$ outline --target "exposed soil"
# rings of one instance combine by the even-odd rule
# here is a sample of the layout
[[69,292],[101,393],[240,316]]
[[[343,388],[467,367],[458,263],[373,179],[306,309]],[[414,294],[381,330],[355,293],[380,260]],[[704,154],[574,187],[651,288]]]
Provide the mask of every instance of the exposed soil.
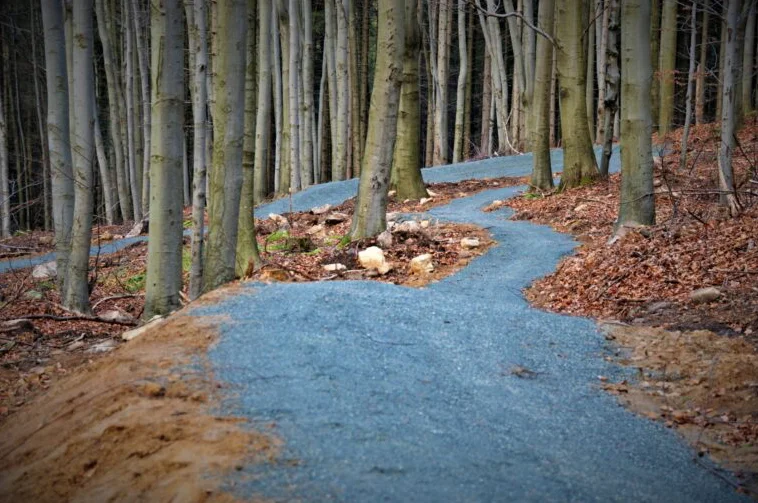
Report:
[[[15,421],[6,422],[0,437],[0,500],[7,501],[232,501],[230,496],[219,491],[220,478],[207,475],[221,474],[247,463],[275,459],[280,443],[274,436],[249,430],[242,419],[216,416],[212,412],[218,405],[218,390],[204,356],[216,335],[214,327],[220,320],[191,318],[180,313],[148,333],[99,360],[80,366],[23,409]],[[43,368],[40,376],[60,370],[55,366]]]
[[[582,243],[575,254],[563,260],[553,273],[535,282],[524,294],[534,305],[552,311],[616,321],[609,333],[621,364],[637,369],[637,378],[619,383],[602,382],[604,388],[616,394],[635,411],[679,429],[700,453],[706,453],[742,475],[745,491],[757,496],[758,452],[758,373],[758,220],[758,126],[753,122],[741,131],[733,165],[743,212],[734,219],[718,204],[716,155],[719,140],[714,126],[696,126],[691,135],[688,167],[679,169],[679,132],[666,139],[669,152],[657,161],[655,171],[657,225],[647,228],[621,230],[619,239],[612,239],[619,204],[620,174],[592,186],[547,194],[530,194],[495,205],[491,209],[507,205],[516,210],[515,218],[547,224],[562,232],[571,233]],[[696,302],[690,294],[703,287],[718,287],[719,297],[707,302]]]

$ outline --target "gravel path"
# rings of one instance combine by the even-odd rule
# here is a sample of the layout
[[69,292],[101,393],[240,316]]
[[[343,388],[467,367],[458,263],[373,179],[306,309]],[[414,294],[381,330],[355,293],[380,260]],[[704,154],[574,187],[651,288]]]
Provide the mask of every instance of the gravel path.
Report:
[[[282,460],[246,467],[230,483],[241,496],[260,496],[276,501],[335,501],[358,502],[393,501],[666,501],[744,501],[721,478],[693,461],[693,453],[671,430],[627,412],[598,387],[600,375],[619,377],[623,371],[602,359],[609,351],[591,320],[544,313],[529,307],[519,291],[534,279],[553,270],[560,257],[571,252],[576,242],[543,226],[508,220],[508,210],[485,214],[479,209],[494,200],[515,195],[517,188],[487,191],[430,211],[433,218],[476,224],[488,228],[499,244],[455,275],[421,290],[363,281],[264,285],[251,283],[239,294],[212,307],[193,310],[194,315],[224,314],[230,321],[221,327],[222,336],[210,355],[217,376],[232,385],[227,412],[249,417],[255,427],[272,430],[285,441]],[[532,158],[524,156],[425,170],[426,181],[527,174]],[[320,185],[292,197],[295,210],[341,201],[355,194],[355,181]],[[289,200],[262,207],[259,214],[289,210]],[[512,372],[517,367],[531,372]]]

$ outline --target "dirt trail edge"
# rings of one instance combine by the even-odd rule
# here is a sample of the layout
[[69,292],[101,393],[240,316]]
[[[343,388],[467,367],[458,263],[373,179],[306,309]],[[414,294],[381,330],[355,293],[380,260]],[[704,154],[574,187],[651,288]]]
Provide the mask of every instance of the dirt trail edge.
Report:
[[[276,457],[280,444],[278,439],[251,431],[243,418],[215,414],[220,390],[206,359],[207,348],[217,339],[216,327],[224,317],[196,318],[180,312],[155,329],[52,386],[50,390],[5,424],[0,435],[0,501],[232,501],[232,497],[219,491],[222,474],[242,465]],[[200,302],[219,300],[215,294]],[[222,295],[234,294],[228,288]]]

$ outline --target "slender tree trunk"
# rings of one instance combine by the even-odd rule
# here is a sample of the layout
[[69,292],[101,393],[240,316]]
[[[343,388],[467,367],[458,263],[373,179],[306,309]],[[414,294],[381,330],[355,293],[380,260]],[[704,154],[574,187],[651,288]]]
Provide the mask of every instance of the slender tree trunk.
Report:
[[152,67],[152,111],[151,124],[155,124],[151,146],[151,174],[150,203],[151,215],[149,233],[144,318],[149,319],[156,315],[165,315],[181,306],[179,294],[182,286],[182,236],[183,232],[182,187],[177,181],[182,178],[182,161],[184,150],[183,114],[184,110],[184,28],[181,0],[153,0],[153,13],[151,17]]
[[741,101],[743,114],[750,113],[755,110],[754,105],[753,95],[755,91],[753,84],[753,79],[755,74],[754,61],[756,52],[755,51],[756,12],[757,8],[756,2],[753,2],[746,20],[742,66],[742,84],[741,89],[742,97]]
[[703,14],[701,30],[700,53],[699,63],[697,68],[696,89],[696,101],[695,110],[696,124],[703,124],[705,121],[705,99],[707,67],[707,61],[709,21],[710,16],[709,7],[709,0],[703,0]]
[[[113,184],[112,175],[107,159],[106,151],[101,128],[98,111],[96,105],[93,121],[95,149],[101,181],[105,210],[106,224],[111,225],[115,224],[115,220],[117,205],[117,199],[116,189]],[[97,106],[97,101],[94,96],[93,99]]]
[[595,143],[603,143],[605,135],[604,127],[605,87],[606,57],[607,50],[610,9],[607,3],[602,0],[596,0],[596,16],[600,16],[595,20],[597,48],[597,58],[596,73],[598,90],[597,97],[597,108],[596,112],[597,120],[597,128],[595,134]]
[[[553,181],[550,154],[550,90],[551,84],[553,44],[543,36],[536,41],[537,52],[533,98],[530,110],[532,116],[531,146],[533,153],[533,168],[530,182],[533,187],[540,190],[550,190],[553,186]],[[548,34],[552,34],[554,23],[555,0],[540,0],[538,12],[538,26]]]
[[255,132],[256,136],[254,156],[254,200],[256,204],[262,202],[266,196],[268,183],[267,177],[269,156],[268,151],[272,108],[271,103],[272,90],[271,75],[270,36],[271,30],[271,0],[258,0],[258,84],[258,93],[256,117],[256,127]]
[[94,95],[93,36],[93,0],[77,0],[73,7],[73,33],[74,39],[72,60],[73,90],[73,103],[70,111],[73,115],[74,126],[71,135],[75,201],[74,206],[71,250],[65,284],[63,299],[63,305],[74,312],[87,313],[91,311],[89,299],[88,270],[93,210],[93,188],[92,155],[94,151],[93,139]]
[[43,119],[42,93],[40,89],[38,71],[39,67],[37,57],[37,39],[36,6],[35,0],[30,0],[29,4],[31,15],[31,47],[33,72],[36,119],[40,144],[42,169],[42,179],[43,189],[42,193],[43,207],[43,228],[48,231],[51,227],[52,217],[50,203],[50,171],[48,151],[48,145],[46,139],[45,125]]
[[680,169],[685,170],[687,162],[687,155],[688,141],[693,112],[693,104],[695,81],[695,71],[697,54],[696,50],[697,36],[697,0],[692,2],[691,11],[691,21],[689,57],[688,80],[686,100],[686,113],[683,133],[681,140],[680,165]]
[[[0,91],[0,238],[10,237],[11,233],[10,205],[9,164],[8,148],[7,144],[8,130],[5,118],[4,101],[2,95],[2,91]],[[55,185],[53,194],[55,197]],[[60,245],[59,241],[56,245]]]
[[491,145],[489,141],[492,124],[490,118],[490,110],[492,106],[492,86],[491,59],[488,50],[484,56],[484,64],[482,80],[483,84],[482,96],[480,142],[480,155],[489,156],[491,152]]
[[463,161],[466,99],[466,94],[467,84],[469,80],[469,69],[466,26],[466,0],[458,0],[457,19],[459,56],[459,68],[456,101],[455,127],[452,163],[458,163]]
[[649,14],[649,3],[644,0],[622,0],[621,56],[622,86],[621,117],[623,134],[621,140],[622,183],[619,215],[617,225],[651,225],[655,223],[655,203],[653,191],[653,171],[651,138],[652,130],[652,117],[649,96],[652,77],[652,68],[647,39]]
[[604,103],[603,108],[603,116],[598,118],[598,122],[602,122],[603,137],[602,142],[603,146],[600,169],[600,176],[604,178],[608,176],[610,161],[612,154],[612,145],[614,134],[614,120],[618,115],[620,73],[619,62],[619,0],[609,0],[606,7],[608,14],[608,19],[605,45],[606,53],[603,59],[605,64],[604,79],[605,90],[603,94]]
[[[314,165],[315,152],[314,143],[314,98],[313,94],[314,74],[313,47],[313,26],[311,0],[302,0],[301,6],[303,27],[302,77],[301,96],[302,107],[301,134],[301,160],[300,175],[302,189],[313,184],[315,174]],[[359,135],[357,138],[359,146],[362,141]],[[353,130],[358,131],[358,123]]]
[[[44,33],[47,94],[47,126],[50,157],[53,207],[53,218],[56,246],[56,256],[59,286],[63,286],[68,267],[68,260],[71,248],[71,231],[73,223],[74,197],[74,186],[70,139],[68,74],[63,19],[63,4],[61,0],[42,2],[42,14]],[[7,156],[4,160],[0,157],[0,190],[5,191],[0,194],[3,205],[2,234],[7,235],[10,230]],[[0,156],[8,150],[0,143]],[[0,115],[3,107],[0,99]],[[4,122],[0,120],[0,126],[4,126]]]
[[735,127],[735,78],[737,62],[737,44],[739,12],[741,4],[740,0],[725,0],[725,40],[723,70],[721,77],[722,88],[721,139],[718,156],[720,200],[723,205],[727,206],[732,216],[736,216],[741,208],[735,189],[732,164],[732,158],[735,141],[734,137]]
[[335,157],[332,161],[332,175],[334,180],[344,180],[348,175],[349,121],[349,90],[348,67],[349,62],[348,43],[348,23],[345,0],[336,0],[337,37],[336,42],[336,72],[337,106],[336,123],[337,137],[333,138],[336,148]]
[[564,150],[564,167],[561,183],[561,189],[574,187],[591,183],[598,176],[598,172],[587,120],[586,93],[586,63],[582,40],[584,29],[585,0],[573,0],[556,3],[556,14],[557,68],[560,85],[559,93],[560,99],[562,137]]
[[236,274],[241,277],[245,275],[249,268],[260,265],[260,258],[258,252],[253,214],[254,202],[254,157],[256,117],[256,87],[255,20],[256,5],[254,0],[248,0],[248,25],[247,30],[248,36],[246,64],[245,95],[244,132],[242,167],[243,174],[240,201],[236,258]]
[[103,60],[105,68],[108,97],[109,129],[113,150],[119,200],[120,207],[122,215],[125,220],[134,219],[134,214],[129,192],[128,175],[124,159],[124,142],[120,109],[122,105],[121,101],[123,97],[117,88],[120,86],[117,67],[118,61],[114,53],[116,44],[112,37],[115,32],[113,27],[114,17],[108,13],[106,4],[108,0],[96,0],[95,4],[97,13],[97,26],[103,54]]
[[142,36],[146,35],[142,18],[143,13],[139,6],[139,0],[130,0],[131,4],[136,43],[136,48],[140,77],[140,83],[142,99],[142,130],[143,146],[142,171],[142,191],[141,198],[142,214],[148,214],[149,208],[150,178],[151,124],[151,103],[147,97],[151,96],[150,81],[150,71],[147,54],[149,50]]
[[650,34],[649,32],[651,51],[651,58],[652,66],[654,70],[651,91],[651,101],[654,118],[653,116],[654,126],[657,121],[660,107],[660,70],[659,66],[661,34],[661,0],[651,0]]
[[125,111],[126,119],[126,162],[128,169],[134,219],[138,221],[142,220],[142,206],[141,202],[142,186],[142,181],[137,172],[135,117],[134,88],[135,76],[134,71],[133,42],[135,34],[132,28],[131,11],[127,4],[127,0],[122,1],[122,11],[125,17],[125,23],[123,34],[125,41],[125,52],[124,56],[125,68],[124,74],[126,107]]
[[190,52],[190,64],[192,71],[193,153],[193,188],[191,254],[189,293],[190,300],[197,298],[203,291],[204,227],[206,196],[206,168],[207,158],[206,153],[207,89],[207,72],[208,50],[206,25],[207,21],[207,9],[205,0],[185,0],[185,10],[188,29]]
[[330,164],[331,168],[331,180],[343,180],[346,176],[346,165],[338,166],[337,159],[339,158],[336,141],[338,136],[337,115],[338,114],[336,52],[337,35],[335,5],[335,0],[325,0],[325,24],[324,55],[326,62],[327,86],[331,152]]
[[403,56],[403,74],[397,121],[397,130],[392,165],[390,185],[396,190],[398,199],[419,199],[428,195],[421,173],[421,130],[419,76],[419,58],[421,47],[417,10],[420,6],[417,0],[405,0],[405,46]]
[[378,0],[378,11],[377,60],[371,102],[366,146],[361,173],[358,196],[350,234],[353,240],[376,235],[386,229],[386,215],[387,195],[395,140],[399,98],[403,69],[403,57],[405,40],[403,17],[405,11],[403,0]]
[[299,5],[297,0],[289,0],[288,18],[289,24],[289,114],[290,138],[289,145],[290,185],[291,189],[296,191],[300,189],[301,182],[300,177],[301,173],[300,128],[301,109],[300,104],[300,46]]
[[215,5],[218,27],[214,42],[215,60],[213,64],[214,108],[213,116],[214,126],[214,142],[212,166],[210,176],[210,197],[208,211],[209,228],[204,271],[204,290],[209,291],[235,278],[236,249],[242,178],[242,151],[244,135],[244,97],[246,33],[247,27],[246,0],[229,0]]
[[675,75],[677,20],[677,0],[663,0],[663,7],[661,25],[661,37],[659,63],[660,85],[660,104],[658,124],[658,131],[661,136],[668,134],[673,124]]
[[[597,42],[594,29],[588,29],[585,36],[588,39],[587,44],[587,69],[585,93],[586,93],[585,99],[587,108],[587,118],[591,140],[595,135],[595,115],[596,110],[594,102],[595,90],[594,82],[595,74],[595,59],[596,53],[595,46]],[[595,16],[593,11],[590,7],[587,13],[589,22],[593,20]],[[587,5],[591,7],[591,0]]]
[[472,14],[468,16],[467,43],[467,74],[465,92],[464,120],[463,137],[463,149],[461,161],[471,158],[471,149],[473,144],[471,136],[472,132],[472,103],[473,81],[473,63],[474,59],[473,48],[474,44],[473,35],[473,31],[475,16]]
[[451,0],[439,0],[438,27],[437,42],[438,42],[435,85],[436,96],[435,101],[434,126],[435,133],[434,140],[433,165],[443,165],[449,163],[448,150],[448,88],[450,51],[449,34],[452,27],[452,10]]
[[274,142],[275,146],[274,151],[274,189],[277,193],[281,192],[281,176],[283,152],[284,110],[284,99],[282,87],[282,73],[281,46],[278,19],[278,8],[275,0],[272,5],[272,17],[271,40],[274,46],[272,53],[273,90],[274,100],[275,138]]

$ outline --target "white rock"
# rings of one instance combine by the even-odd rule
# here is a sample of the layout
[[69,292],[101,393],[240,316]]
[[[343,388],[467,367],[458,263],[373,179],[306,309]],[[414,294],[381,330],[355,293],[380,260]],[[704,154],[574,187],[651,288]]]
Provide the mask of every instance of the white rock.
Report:
[[706,287],[694,291],[690,293],[690,300],[695,303],[705,303],[713,301],[717,299],[721,296],[721,292],[718,288],[712,287]]
[[99,315],[98,317],[103,320],[125,322],[134,321],[132,317],[118,310],[109,310]]
[[396,190],[390,190],[388,193],[388,197],[393,197],[397,194]]
[[288,220],[282,215],[272,213],[267,216],[271,220],[280,228],[286,229],[290,227]]
[[581,212],[587,209],[588,209],[589,206],[586,204],[581,204],[577,206],[574,209],[575,212]]
[[160,325],[164,321],[164,317],[160,316],[155,316],[143,326],[142,326],[126,332],[122,333],[121,338],[125,341],[129,341],[143,335],[148,331]]
[[313,236],[313,235],[317,235],[324,232],[325,230],[324,224],[323,226],[321,223],[310,228],[306,231],[306,234]]
[[334,263],[332,264],[328,264],[323,266],[323,269],[328,272],[334,272],[343,271],[347,269],[347,268],[344,264],[338,263]]
[[57,266],[55,260],[47,263],[41,264],[34,267],[32,274],[33,278],[38,279],[47,279],[56,277],[57,273]]
[[388,273],[393,267],[385,260],[384,253],[380,247],[372,246],[358,253],[359,263],[366,269],[375,270],[382,274]]
[[325,213],[329,211],[332,207],[332,205],[328,204],[324,204],[324,205],[316,207],[310,210],[312,211],[310,212],[316,215],[320,215]]
[[392,235],[389,230],[385,230],[377,236],[377,243],[381,248],[385,249],[391,247],[393,243]]
[[419,200],[419,204],[424,205],[432,201],[433,199],[432,197],[428,197],[426,198],[422,198]]
[[421,227],[417,221],[413,220],[402,222],[395,226],[393,229],[394,232],[403,232],[409,234],[414,234],[419,232]]
[[465,249],[470,249],[477,248],[480,246],[480,242],[478,238],[471,238],[465,237],[467,238],[462,238],[460,242],[461,247]]
[[430,221],[428,220],[422,220],[420,223],[420,227],[423,229],[427,229],[430,225]]
[[410,262],[410,269],[411,273],[423,275],[423,274],[430,273],[434,270],[434,266],[432,262],[432,255],[427,253],[414,257]]
[[432,198],[438,196],[439,194],[429,189],[427,189],[427,193],[430,198]]
[[109,339],[92,346],[86,351],[89,353],[102,353],[111,351],[117,347],[116,341]]

